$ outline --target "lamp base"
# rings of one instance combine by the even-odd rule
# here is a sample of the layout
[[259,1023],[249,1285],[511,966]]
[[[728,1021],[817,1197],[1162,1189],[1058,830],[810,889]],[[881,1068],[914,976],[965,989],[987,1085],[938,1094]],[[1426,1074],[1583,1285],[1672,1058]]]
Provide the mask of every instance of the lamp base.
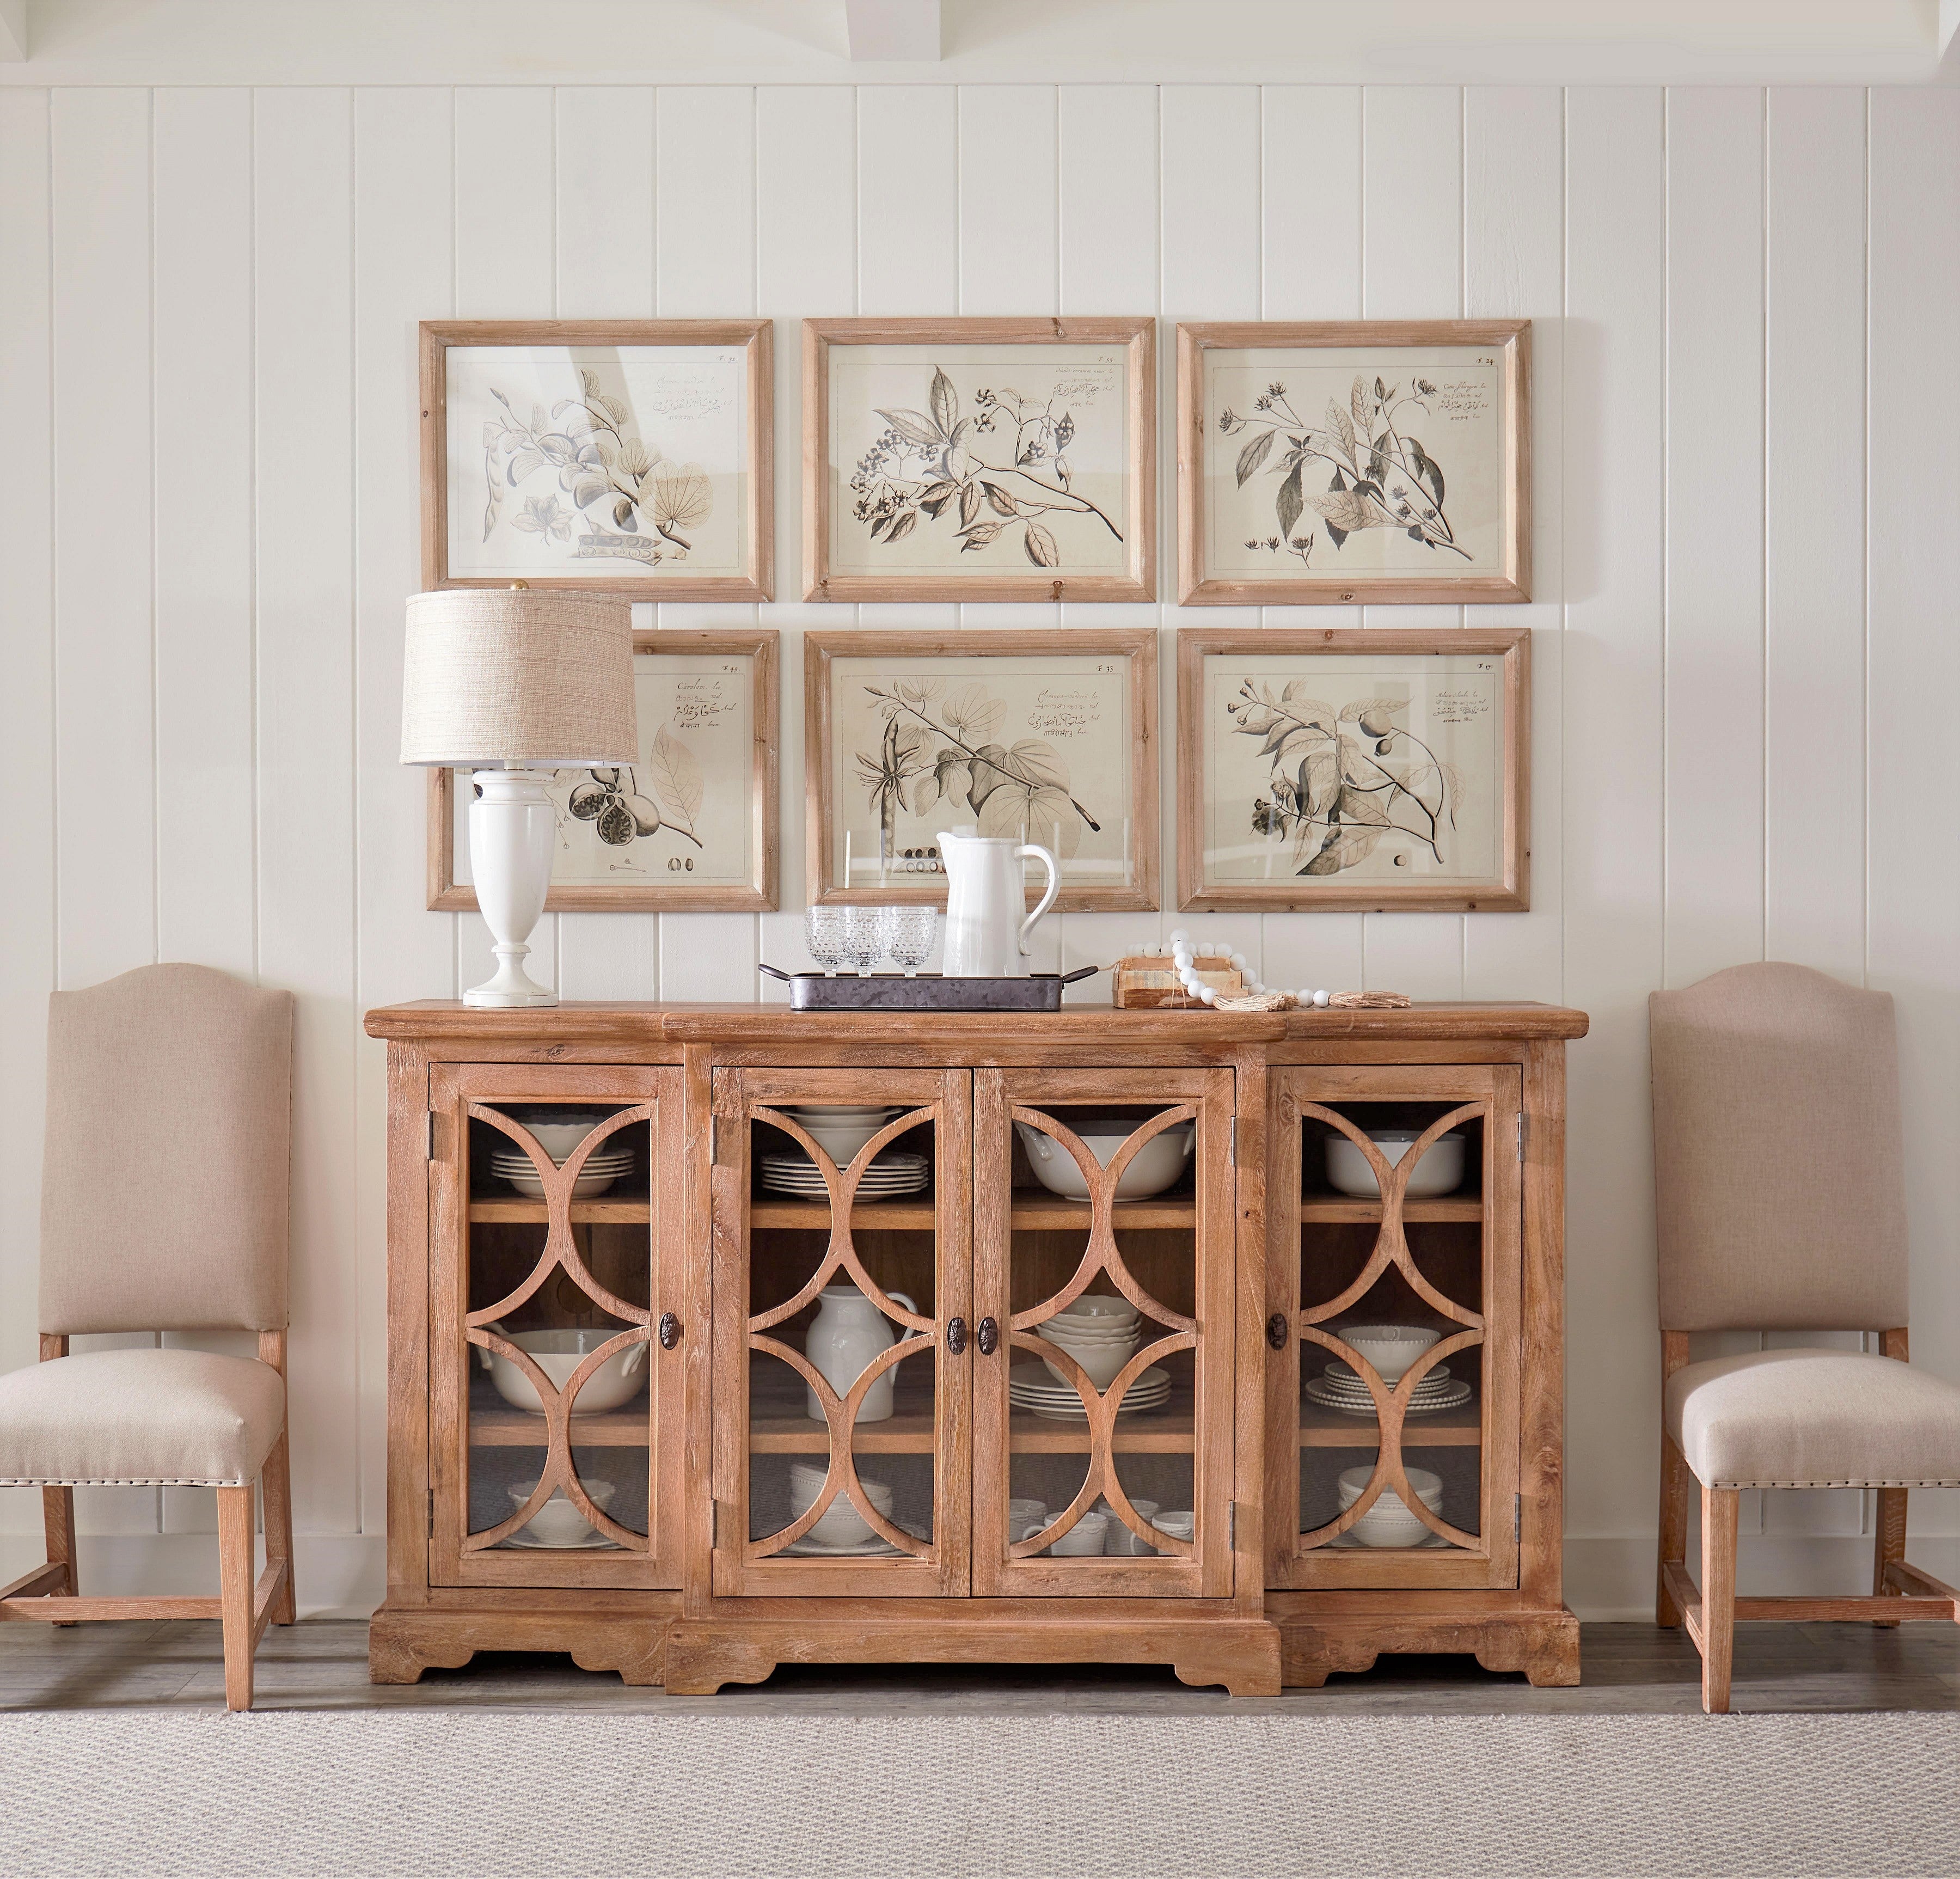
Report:
[[492,935],[498,970],[491,979],[466,991],[463,1002],[473,1007],[554,1007],[559,1001],[555,991],[533,980],[524,970],[530,935],[541,916],[548,893],[556,826],[556,809],[545,788],[549,773],[484,769],[476,774],[477,794],[469,813],[471,866],[479,905]]

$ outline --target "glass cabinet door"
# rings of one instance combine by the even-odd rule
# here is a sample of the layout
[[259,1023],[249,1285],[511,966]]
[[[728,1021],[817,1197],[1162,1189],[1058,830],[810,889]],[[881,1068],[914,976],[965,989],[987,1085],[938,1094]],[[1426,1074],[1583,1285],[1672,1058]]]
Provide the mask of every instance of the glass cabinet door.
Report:
[[1074,1071],[1032,1068],[975,1073],[974,1591],[980,1596],[1223,1597],[1230,1594],[1234,1212],[1229,1148],[1234,1078],[1229,1070]]
[[431,1583],[463,1585],[633,1587],[678,1584],[679,1556],[659,1508],[663,1435],[677,1428],[678,1363],[662,1349],[658,1275],[680,1196],[679,1072],[659,1068],[437,1065],[431,1072],[437,1144],[431,1169]]
[[713,1585],[718,1595],[953,1595],[968,1589],[966,1367],[970,1364],[970,1072],[883,1069],[718,1070],[714,1078],[714,1466],[715,1514]]
[[1517,1376],[1519,1297],[1519,1072],[1514,1066],[1288,1068],[1274,1072],[1276,1129],[1269,1156],[1269,1368],[1268,1583],[1294,1586],[1505,1588],[1516,1584]]

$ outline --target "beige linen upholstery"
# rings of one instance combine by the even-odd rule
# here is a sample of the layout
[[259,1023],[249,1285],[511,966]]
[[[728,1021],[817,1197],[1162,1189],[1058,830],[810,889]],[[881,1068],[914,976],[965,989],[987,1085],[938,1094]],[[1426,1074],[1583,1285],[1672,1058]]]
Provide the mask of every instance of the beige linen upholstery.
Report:
[[1650,999],[1660,1320],[1666,1329],[1881,1329],[1908,1323],[1907,1240],[1895,1028],[1890,995],[1857,989],[1805,967],[1761,963],[1722,971],[1685,990],[1653,993]]
[[43,1332],[66,1333],[225,1327],[278,1330],[288,1322],[288,1184],[293,996],[285,991],[258,989],[208,967],[174,964],[142,968],[89,989],[54,993],[49,1003],[48,1098],[43,1173],[40,1320]]
[[1877,1329],[1907,1323],[1907,1242],[1894,1020],[1890,995],[1857,989],[1805,967],[1763,963],[1723,970],[1688,989],[1650,995],[1660,1320],[1667,1329]]
[[253,1359],[176,1349],[108,1351],[56,1358],[0,1376],[0,1485],[240,1485],[255,1479],[283,1427],[285,1388],[278,1371]]
[[1883,1356],[1833,1349],[1790,1349],[1754,1352],[1690,1365],[1668,1379],[1664,1398],[1665,1426],[1698,1481],[1715,1488],[1960,1487],[1960,1387]]

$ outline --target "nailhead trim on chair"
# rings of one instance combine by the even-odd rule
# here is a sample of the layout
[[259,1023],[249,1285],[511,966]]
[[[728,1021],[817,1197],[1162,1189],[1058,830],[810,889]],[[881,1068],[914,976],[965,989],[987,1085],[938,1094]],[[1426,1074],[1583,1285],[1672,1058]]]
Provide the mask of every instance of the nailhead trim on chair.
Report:
[[1723,1491],[1749,1489],[1951,1489],[1960,1486],[1960,1479],[1927,1480],[1860,1479],[1713,1481],[1703,1485]]
[[0,1479],[0,1486],[55,1486],[72,1487],[112,1486],[186,1486],[231,1487],[252,1485],[246,1478],[222,1479],[201,1478],[77,1478],[33,1477]]

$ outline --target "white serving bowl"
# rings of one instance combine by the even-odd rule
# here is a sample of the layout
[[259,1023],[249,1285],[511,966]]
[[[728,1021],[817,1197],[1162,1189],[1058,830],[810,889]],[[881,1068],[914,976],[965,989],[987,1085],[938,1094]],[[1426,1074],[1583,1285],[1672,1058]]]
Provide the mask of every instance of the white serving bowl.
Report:
[[[1408,1198],[1433,1197],[1454,1193],[1462,1182],[1465,1158],[1465,1136],[1452,1129],[1436,1139],[1411,1174],[1405,1193]],[[1326,1163],[1328,1182],[1338,1192],[1357,1197],[1379,1198],[1380,1189],[1373,1170],[1361,1149],[1345,1135],[1334,1132],[1326,1137]],[[1424,1132],[1418,1129],[1386,1129],[1367,1131],[1368,1137],[1391,1167],[1397,1166]]]
[[[558,1486],[523,1528],[545,1545],[556,1546],[575,1546],[597,1536],[597,1530]],[[581,1483],[588,1498],[602,1511],[607,1509],[616,1491],[612,1482],[597,1481]],[[527,1482],[511,1486],[507,1490],[514,1508],[521,1506],[538,1486],[536,1478]]]
[[[1138,1339],[1134,1333],[1126,1341],[1078,1342],[1052,1330],[1052,1321],[1041,1330],[1059,1349],[1075,1361],[1099,1391],[1106,1390],[1134,1355]],[[1044,1357],[1044,1365],[1057,1381],[1072,1384],[1074,1380],[1050,1358]]]
[[[560,1392],[584,1358],[617,1333],[616,1330],[565,1329],[508,1333],[494,1324],[488,1327],[531,1357]],[[648,1346],[643,1341],[609,1357],[583,1385],[572,1408],[574,1416],[599,1413],[618,1408],[638,1394],[646,1384]],[[478,1346],[479,1357],[500,1396],[518,1409],[536,1414],[544,1414],[544,1405],[531,1381],[516,1363],[499,1353]]]
[[[1115,1185],[1116,1199],[1144,1199],[1163,1193],[1178,1182],[1195,1145],[1194,1126],[1188,1120],[1171,1125],[1147,1142],[1131,1160]],[[1030,1124],[1015,1123],[1036,1177],[1046,1189],[1066,1197],[1087,1199],[1088,1187],[1072,1155],[1057,1140]],[[1115,1132],[1085,1128],[1078,1136],[1102,1167],[1106,1168],[1133,1132],[1126,1129]]]
[[1386,1384],[1393,1387],[1442,1336],[1438,1330],[1414,1326],[1384,1324],[1341,1326],[1338,1335],[1375,1367]]
[[787,1112],[840,1167],[848,1165],[860,1151],[889,1122],[893,1112],[889,1107],[863,1110],[819,1109],[793,1110]]
[[1083,1292],[1056,1314],[1058,1318],[1079,1319],[1093,1326],[1133,1320],[1140,1316],[1138,1307],[1122,1297],[1106,1293]]
[[[593,1198],[609,1190],[624,1171],[623,1168],[616,1172],[589,1172],[582,1169],[572,1183],[571,1197],[574,1199]],[[508,1171],[501,1175],[515,1190],[532,1199],[541,1199],[546,1197],[543,1180],[533,1167],[524,1172]]]
[[[867,1544],[878,1536],[842,1491],[813,1526],[807,1537],[822,1545],[842,1546]],[[791,1473],[791,1522],[800,1518],[817,1498],[826,1476],[825,1470],[793,1461]],[[861,1477],[859,1484],[873,1508],[889,1524],[892,1518],[892,1489],[889,1484]]]

